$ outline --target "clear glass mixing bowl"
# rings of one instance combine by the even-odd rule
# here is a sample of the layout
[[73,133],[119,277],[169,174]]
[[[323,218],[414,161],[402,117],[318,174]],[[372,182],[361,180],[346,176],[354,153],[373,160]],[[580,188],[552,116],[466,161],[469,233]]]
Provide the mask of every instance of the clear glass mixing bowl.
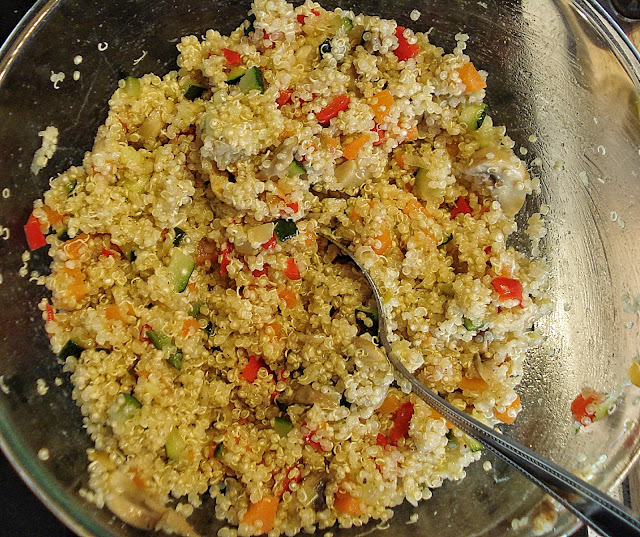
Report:
[[[542,245],[551,269],[554,312],[543,321],[544,344],[531,352],[521,392],[525,410],[508,433],[567,468],[595,471],[592,482],[606,491],[622,479],[640,450],[639,389],[628,389],[614,414],[575,435],[569,410],[570,402],[585,384],[607,392],[625,377],[627,367],[640,348],[639,316],[625,296],[640,294],[640,130],[638,111],[640,59],[599,8],[584,0],[452,0],[330,1],[324,4],[385,16],[422,32],[432,28],[431,41],[451,50],[455,33],[469,33],[469,52],[478,66],[489,71],[488,101],[494,121],[506,125],[532,170],[542,177],[542,192],[529,200],[518,220],[524,229],[528,214],[548,205],[548,233]],[[31,488],[60,518],[80,535],[128,536],[143,535],[83,500],[77,492],[87,485],[85,450],[89,445],[80,413],[70,398],[71,385],[50,351],[37,305],[45,290],[18,274],[26,244],[22,229],[34,200],[46,189],[48,178],[81,161],[107,111],[107,101],[122,76],[154,72],[161,75],[175,67],[176,41],[185,34],[200,34],[212,27],[227,33],[241,23],[249,7],[249,1],[193,0],[54,0],[41,1],[11,37],[0,59],[0,373],[0,444]],[[542,494],[526,480],[494,460],[490,471],[475,463],[464,482],[448,483],[417,508],[405,505],[398,509],[386,533],[438,537],[533,535],[529,525],[512,530],[512,521],[527,516],[541,502]],[[49,166],[34,177],[30,172],[30,162],[41,141],[37,133],[52,124],[60,129],[59,147]],[[191,519],[203,535],[215,535],[219,524],[207,502]],[[575,521],[562,512],[549,535],[566,535],[576,528]],[[333,531],[339,537],[384,531],[371,522],[367,527]],[[36,250],[29,269],[46,271],[46,252]],[[51,388],[45,396],[37,395],[36,381],[42,377]],[[530,244],[520,233],[513,241],[526,251]],[[55,90],[51,74],[63,72],[65,77]],[[36,454],[46,446],[50,458],[42,462]],[[408,14],[417,7],[422,14],[415,23]],[[406,525],[413,513],[420,514],[416,524]]]

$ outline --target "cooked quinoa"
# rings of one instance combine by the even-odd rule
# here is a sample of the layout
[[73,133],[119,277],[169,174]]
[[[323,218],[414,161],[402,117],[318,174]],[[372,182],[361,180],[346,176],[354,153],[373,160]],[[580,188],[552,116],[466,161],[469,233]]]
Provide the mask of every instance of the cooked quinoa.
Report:
[[390,519],[394,505],[428,499],[444,481],[464,478],[466,466],[481,456],[476,445],[417,397],[397,378],[377,342],[375,304],[363,277],[322,235],[330,235],[349,247],[380,286],[390,324],[392,344],[410,371],[453,404],[489,424],[512,423],[521,407],[515,389],[521,377],[524,353],[537,337],[531,326],[545,311],[546,268],[505,245],[516,226],[514,216],[536,184],[514,152],[503,127],[494,126],[483,104],[485,79],[464,53],[467,36],[457,35],[458,44],[451,55],[430,43],[427,35],[397,26],[397,22],[338,10],[333,13],[310,1],[296,8],[282,0],[255,0],[248,20],[228,37],[210,29],[203,38],[184,37],[179,45],[178,72],[123,79],[109,102],[109,114],[82,164],[56,177],[33,213],[43,228],[48,226],[52,273],[46,280],[53,299],[40,303],[52,347],[68,372],[91,439],[88,498],[137,527],[171,529],[183,535],[197,535],[186,520],[207,494],[215,500],[215,516],[226,523],[219,536],[276,535]]

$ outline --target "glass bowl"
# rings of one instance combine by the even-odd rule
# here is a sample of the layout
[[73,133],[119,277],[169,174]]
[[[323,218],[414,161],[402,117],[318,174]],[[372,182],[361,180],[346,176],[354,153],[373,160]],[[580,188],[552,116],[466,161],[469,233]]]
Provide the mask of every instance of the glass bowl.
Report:
[[[640,291],[640,153],[638,105],[640,58],[602,9],[585,0],[390,1],[325,1],[326,8],[341,7],[386,17],[419,31],[432,29],[430,40],[450,51],[455,45],[454,35],[461,31],[470,35],[468,52],[476,64],[489,72],[487,99],[495,122],[505,125],[531,169],[542,178],[542,192],[530,198],[518,218],[520,230],[526,228],[527,217],[546,204],[548,233],[541,244],[552,274],[553,313],[540,324],[545,342],[530,352],[521,392],[524,410],[515,424],[504,431],[566,468],[587,473],[595,485],[607,491],[622,480],[640,451],[639,389],[626,389],[613,415],[575,434],[569,406],[585,384],[607,392],[621,381],[640,346],[636,297]],[[145,535],[84,500],[78,492],[87,485],[85,449],[91,444],[82,427],[82,416],[70,397],[71,385],[50,350],[37,304],[46,291],[19,274],[26,243],[22,227],[50,177],[81,161],[107,111],[107,100],[125,75],[164,74],[175,67],[177,39],[186,34],[202,35],[209,27],[227,33],[244,20],[250,2],[154,0],[53,0],[39,2],[11,36],[0,55],[0,376],[0,445],[21,475],[45,504],[77,534],[103,537]],[[446,484],[417,508],[401,505],[386,531],[401,536],[532,536],[536,530],[522,521],[533,512],[534,526],[550,513],[540,490],[502,464],[485,456],[493,465],[487,472],[480,462],[469,468],[465,481]],[[51,124],[60,130],[58,150],[46,168],[34,176],[30,171],[31,160],[41,141],[37,134]],[[207,502],[190,518],[202,535],[215,535],[219,526]],[[562,511],[547,536],[567,535],[577,528],[575,520]],[[385,529],[372,522],[364,527],[332,531],[336,537],[356,536]],[[47,253],[37,250],[28,269],[46,272]],[[531,247],[525,235],[517,232],[512,242],[525,251]],[[43,378],[50,388],[46,395],[38,395],[37,380]],[[416,8],[422,13],[415,23],[408,16]]]

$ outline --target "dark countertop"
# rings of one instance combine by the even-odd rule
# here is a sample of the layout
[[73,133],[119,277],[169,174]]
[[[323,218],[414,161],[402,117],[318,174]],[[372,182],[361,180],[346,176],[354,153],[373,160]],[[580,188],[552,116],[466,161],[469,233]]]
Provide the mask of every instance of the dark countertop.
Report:
[[[62,525],[33,494],[18,476],[4,456],[0,452],[0,482],[4,499],[11,499],[0,503],[0,521],[1,533],[3,537],[74,537],[75,534]],[[14,27],[34,2],[30,0],[0,0],[0,43],[4,41]],[[574,537],[587,537],[587,530],[581,530]]]

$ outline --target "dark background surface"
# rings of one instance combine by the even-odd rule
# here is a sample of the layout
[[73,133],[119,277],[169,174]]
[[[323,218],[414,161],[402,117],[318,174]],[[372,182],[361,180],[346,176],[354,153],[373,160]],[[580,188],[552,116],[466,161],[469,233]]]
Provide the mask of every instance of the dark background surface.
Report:
[[[7,537],[74,537],[74,533],[64,527],[30,491],[15,472],[4,456],[0,453],[0,490],[4,499],[0,503],[0,535]],[[33,0],[0,0],[0,42],[3,42],[33,3]],[[577,532],[576,537],[586,537],[586,531]]]

